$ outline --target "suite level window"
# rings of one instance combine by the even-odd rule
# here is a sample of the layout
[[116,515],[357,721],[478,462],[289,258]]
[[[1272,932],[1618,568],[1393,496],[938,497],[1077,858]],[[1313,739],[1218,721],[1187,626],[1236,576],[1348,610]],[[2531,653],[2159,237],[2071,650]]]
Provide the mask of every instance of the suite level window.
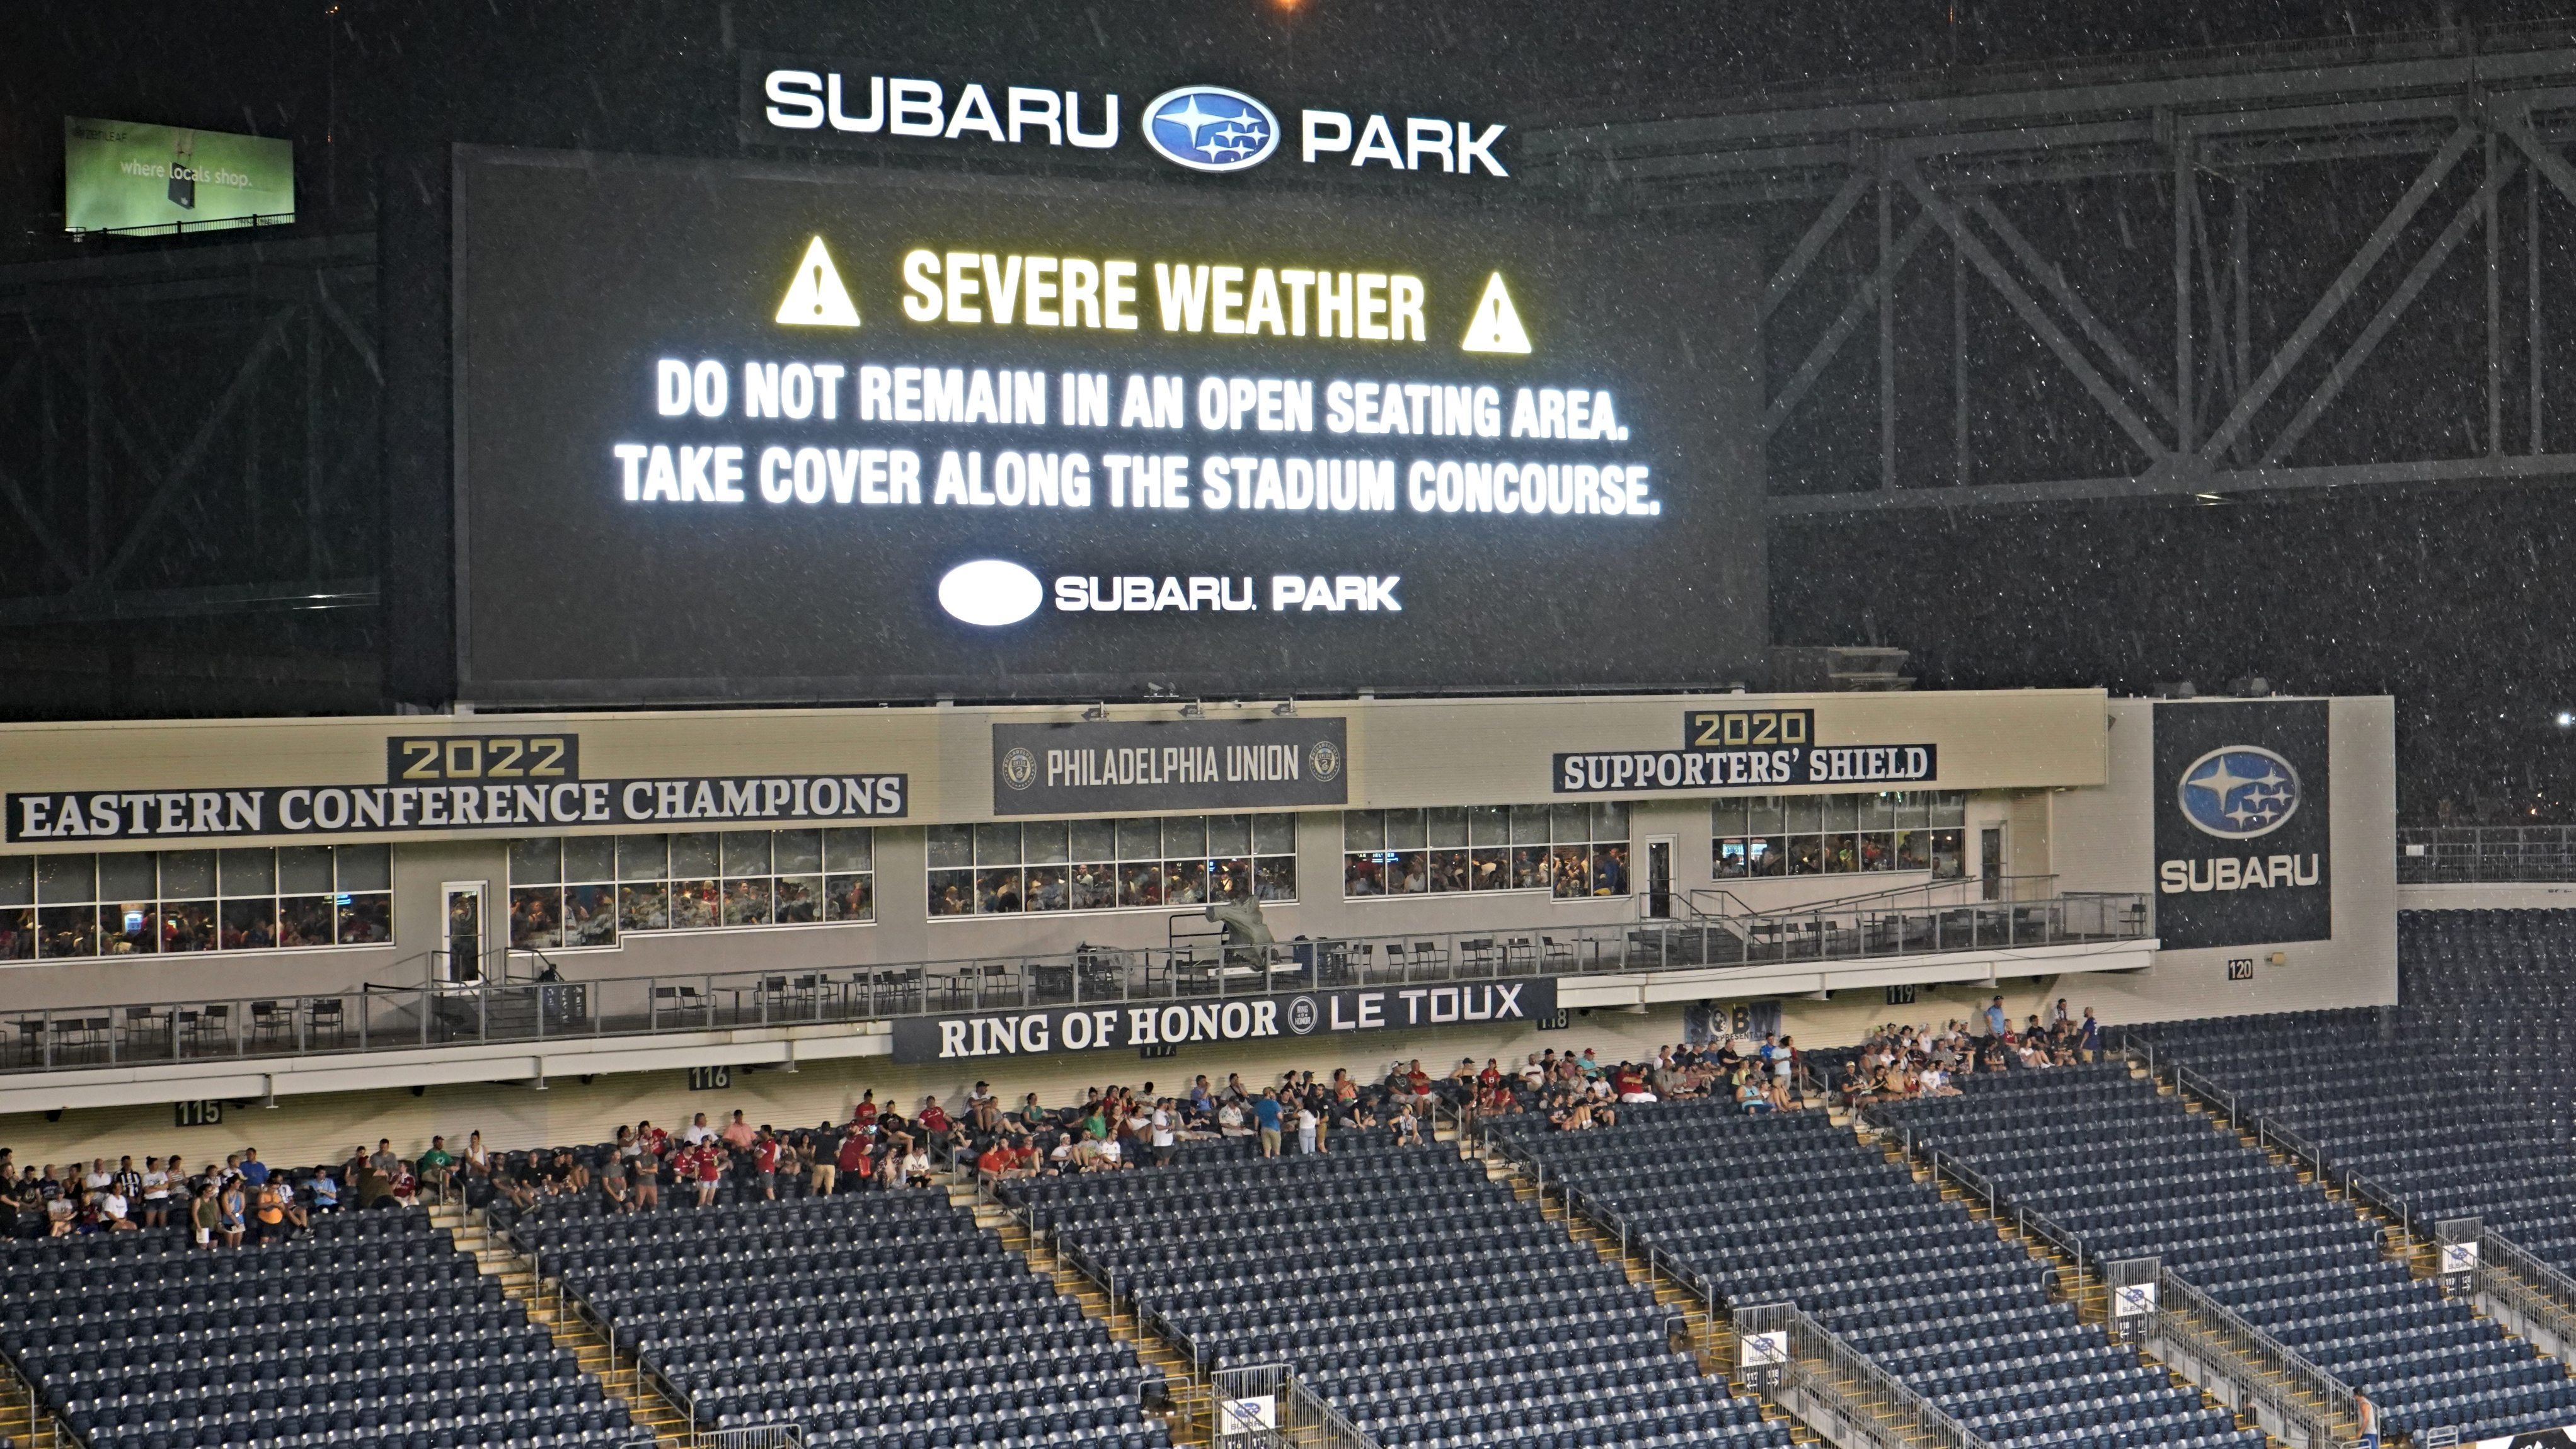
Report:
[[390,848],[384,844],[0,857],[0,961],[381,945],[390,941]]
[[1935,879],[1962,878],[1965,794],[1951,790],[1795,796],[1759,796],[1719,800],[1712,804],[1712,869],[1716,879],[1877,872],[1927,872]]
[[1185,907],[1250,900],[1284,902],[1296,900],[1296,817],[1292,814],[1225,815],[1045,821],[931,826],[926,833],[928,912],[935,917],[987,916],[1059,911]]
[[873,830],[865,828],[521,838],[509,844],[509,928],[512,949],[614,947],[625,934],[759,926],[865,922],[873,919]]
[[1557,900],[1630,894],[1628,806],[1620,802],[1343,812],[1346,898],[1518,890],[1547,892]]

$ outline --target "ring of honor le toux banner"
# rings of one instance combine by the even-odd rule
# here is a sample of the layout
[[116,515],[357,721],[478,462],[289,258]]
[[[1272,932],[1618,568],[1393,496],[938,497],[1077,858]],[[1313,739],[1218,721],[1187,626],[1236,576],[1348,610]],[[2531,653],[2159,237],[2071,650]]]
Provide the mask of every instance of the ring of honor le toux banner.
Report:
[[2328,939],[2332,935],[2327,704],[2321,700],[2161,702],[2154,709],[2156,932],[2165,950]]
[[1550,976],[1443,985],[1278,993],[1181,1002],[1058,1007],[1035,1010],[898,1018],[892,1024],[893,1058],[901,1064],[1315,1036],[1544,1019],[1557,1011],[1557,980]]

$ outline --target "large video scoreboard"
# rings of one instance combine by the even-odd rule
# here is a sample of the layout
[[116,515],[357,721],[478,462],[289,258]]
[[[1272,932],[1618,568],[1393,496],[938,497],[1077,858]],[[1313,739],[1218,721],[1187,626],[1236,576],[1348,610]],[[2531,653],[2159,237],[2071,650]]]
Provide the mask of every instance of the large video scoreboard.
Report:
[[458,153],[453,208],[458,695],[498,703],[1270,693],[1654,686],[1734,678],[1764,642],[1750,260],[1723,236],[1626,222],[1597,226],[1525,202],[1446,206],[1395,195],[840,167],[675,162],[471,149]]

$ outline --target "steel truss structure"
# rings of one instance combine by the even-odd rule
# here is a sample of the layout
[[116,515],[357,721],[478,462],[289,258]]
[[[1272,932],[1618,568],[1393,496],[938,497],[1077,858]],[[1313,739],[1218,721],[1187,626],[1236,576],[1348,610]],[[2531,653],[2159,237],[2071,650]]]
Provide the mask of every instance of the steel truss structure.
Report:
[[0,271],[0,530],[10,567],[0,573],[0,628],[370,606],[376,602],[380,519],[377,414],[383,378],[374,331],[376,292],[372,235],[181,246],[104,242],[98,257]]
[[1764,417],[1773,516],[2125,497],[2227,497],[2267,490],[2576,476],[2576,417],[2550,425],[2558,380],[2547,299],[2571,260],[2557,255],[2576,192],[2563,144],[2576,127],[2576,32],[2509,36],[2474,54],[2461,36],[2165,61],[2154,74],[1943,78],[1945,93],[1763,105],[1696,117],[1554,125],[1526,136],[1523,163],[1601,212],[1746,214],[1771,238],[1760,288],[1768,357]]

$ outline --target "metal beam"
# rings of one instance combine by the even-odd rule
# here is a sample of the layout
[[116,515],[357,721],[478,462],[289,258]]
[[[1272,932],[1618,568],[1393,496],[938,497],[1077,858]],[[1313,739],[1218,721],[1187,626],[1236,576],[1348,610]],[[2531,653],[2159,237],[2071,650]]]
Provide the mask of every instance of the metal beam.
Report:
[[2169,453],[2166,445],[2063,331],[1966,225],[1956,208],[1933,191],[1910,161],[1900,161],[1895,168],[1900,181],[2003,297],[2024,323],[2077,379],[2149,459],[2161,459]]
[[1766,321],[1791,292],[1826,243],[1843,224],[1869,189],[1869,176],[1856,168],[1825,208],[1810,224],[1766,284],[1760,303],[1759,316]]
[[2102,351],[2120,375],[2169,421],[2174,414],[2173,397],[2147,375],[2143,366],[2081,300],[2056,264],[2046,259],[2009,220],[1989,196],[1979,193],[1968,201],[1969,209],[1985,222],[2023,266],[2075,322],[2079,330]]
[[113,557],[107,561],[99,576],[113,583],[139,554],[162,514],[180,491],[179,486],[209,452],[218,429],[245,396],[271,352],[283,342],[290,313],[282,311],[271,318],[226,387],[200,421],[194,434],[163,472],[154,491]]
[[2492,217],[2492,202],[2497,190],[2519,171],[2518,165],[2509,163],[2487,179],[2474,196],[2464,202],[2447,225],[2344,352],[2297,413],[2263,452],[2262,466],[2271,467],[2297,445],[2354,376],[2456,248],[2472,226]]
[[1889,286],[1933,226],[1929,213],[1920,213],[1899,234],[1893,252],[1871,276],[1862,280],[1836,319],[1812,347],[1798,369],[1767,406],[1761,424],[1762,437],[1769,438],[1783,424],[1873,306],[1880,290]]
[[373,606],[379,602],[380,586],[374,577],[119,592],[79,590],[65,594],[0,599],[0,628],[137,619],[215,616],[257,612],[314,611]]
[[1772,495],[1765,502],[1770,517],[1822,516],[1924,508],[1965,510],[2047,503],[2197,497],[2218,501],[2234,495],[2293,490],[2433,483],[2555,481],[2576,481],[2576,453],[2322,466],[2200,470],[2179,459],[2174,467],[2136,475],[1955,488],[1923,487],[1829,493]]
[[2201,448],[2191,451],[2210,456],[2222,455],[2303,358],[2444,179],[2477,140],[2475,127],[2463,123],[2434,155],[2298,327],[2277,352]]

